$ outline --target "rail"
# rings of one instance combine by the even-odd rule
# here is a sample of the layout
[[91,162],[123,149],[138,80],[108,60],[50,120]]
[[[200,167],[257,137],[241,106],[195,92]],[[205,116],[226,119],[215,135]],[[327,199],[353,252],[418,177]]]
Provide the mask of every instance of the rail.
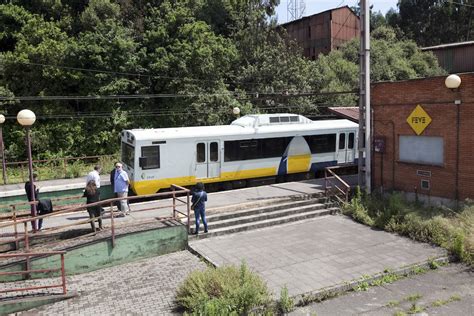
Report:
[[346,203],[349,201],[350,185],[345,182],[341,177],[337,175],[334,171],[340,168],[341,167],[337,166],[332,167],[325,167],[325,194],[327,198],[334,196],[339,202]]
[[[11,221],[5,221],[0,223],[0,229],[11,227],[11,235],[5,234],[0,235],[3,237],[14,237],[0,241],[0,245],[15,243],[15,249],[20,249],[20,242],[24,242],[25,248],[29,248],[29,241],[30,235],[28,231],[27,223],[42,219],[46,219],[55,216],[66,214],[82,212],[89,207],[100,206],[106,206],[104,214],[109,213],[112,247],[115,247],[115,224],[114,205],[121,200],[154,199],[172,197],[172,216],[168,217],[158,218],[161,220],[172,219],[180,221],[177,213],[187,217],[187,232],[190,233],[190,190],[177,185],[171,185],[171,191],[142,196],[133,196],[125,198],[114,198],[88,204],[73,207],[56,212],[48,214],[36,216],[28,216],[24,219],[18,219],[14,215]],[[48,233],[66,228],[91,223],[99,218],[92,218],[87,220],[81,221],[71,224],[61,225],[48,228]],[[168,205],[148,208],[143,208],[139,210],[134,210],[134,212],[140,212],[168,208]],[[178,202],[186,205],[186,212],[182,212],[177,209]],[[24,229],[23,234],[18,231],[18,225],[23,225]],[[46,233],[40,231],[34,234],[35,238]],[[186,195],[186,200],[182,200],[180,197]],[[107,218],[101,215],[102,219]]]
[[[85,175],[90,168],[85,165],[81,166],[73,165],[79,161],[84,164],[88,163],[90,164],[102,161],[107,161],[107,166],[101,166],[105,168],[109,167],[112,169],[114,161],[117,160],[117,155],[98,155],[94,156],[70,157],[61,158],[43,159],[33,160],[32,162],[35,166],[35,170],[46,179],[42,174],[49,173],[55,175],[50,179],[67,178],[70,172],[69,167],[72,166],[72,176],[76,177]],[[4,184],[24,182],[28,180],[29,175],[28,170],[28,161],[18,161],[14,162],[5,162],[5,170],[1,171],[5,173]],[[19,169],[19,175],[14,173],[8,174],[8,169]],[[8,178],[12,179],[14,176],[15,181],[9,181]],[[41,172],[45,170],[51,169],[47,172]]]
[[[62,292],[64,295],[67,294],[66,278],[65,273],[65,265],[64,256],[67,251],[51,251],[49,252],[29,252],[10,254],[0,254],[0,259],[4,258],[21,257],[26,257],[26,270],[22,271],[16,271],[0,272],[0,276],[17,275],[26,275],[26,278],[29,278],[30,274],[34,273],[38,273],[61,272],[61,284],[44,285],[40,285],[20,288],[0,289],[0,293],[19,292],[44,289],[55,288],[62,288]],[[61,259],[61,267],[54,269],[40,269],[32,270],[30,264],[31,257],[43,256],[51,256],[54,255],[60,255]]]

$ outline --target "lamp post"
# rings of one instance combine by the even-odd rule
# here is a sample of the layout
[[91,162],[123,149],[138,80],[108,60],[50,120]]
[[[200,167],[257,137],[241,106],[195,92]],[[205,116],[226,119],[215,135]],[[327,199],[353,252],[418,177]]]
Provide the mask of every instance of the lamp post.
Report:
[[5,121],[5,116],[1,114],[0,115],[0,153],[2,157],[2,170],[3,180],[4,184],[7,184],[6,171],[6,163],[4,153],[3,131],[3,124]]
[[[31,189],[30,194],[29,200],[35,202],[35,189],[33,175],[32,155],[31,150],[31,145],[30,128],[36,120],[36,116],[31,110],[25,109],[20,111],[17,115],[17,120],[19,124],[25,127],[26,131],[27,151],[28,155],[29,169],[29,177]],[[37,212],[36,203],[31,204],[31,215],[36,218]],[[36,219],[32,223],[33,232],[35,232],[37,227],[36,224]]]
[[[455,170],[456,168],[455,181],[455,195],[456,207],[458,206],[459,196],[459,174],[460,142],[460,112],[461,100],[457,99],[453,102],[456,106],[456,163]],[[448,76],[445,80],[445,86],[449,89],[454,92],[459,96],[459,88],[461,84],[461,79],[457,74],[453,74]]]
[[234,107],[233,110],[233,114],[237,117],[239,117],[240,113],[240,108],[238,107]]

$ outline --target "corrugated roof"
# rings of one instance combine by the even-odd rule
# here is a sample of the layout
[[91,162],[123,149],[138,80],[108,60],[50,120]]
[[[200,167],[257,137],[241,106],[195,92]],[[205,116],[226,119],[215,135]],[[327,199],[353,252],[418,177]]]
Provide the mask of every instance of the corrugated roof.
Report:
[[431,50],[447,48],[457,47],[461,46],[474,45],[474,41],[467,41],[463,42],[460,42],[445,44],[434,46],[428,47],[424,47],[420,49],[422,50]]
[[314,16],[326,13],[327,12],[344,9],[346,8],[350,10],[356,17],[360,19],[357,15],[352,9],[352,8],[347,5],[346,6],[338,7],[331,9],[330,9],[317,13],[307,16],[302,17],[298,19],[279,24],[279,26],[284,26],[307,19],[308,19]]
[[329,111],[337,115],[338,116],[345,118],[357,123],[359,122],[359,107],[328,107]]

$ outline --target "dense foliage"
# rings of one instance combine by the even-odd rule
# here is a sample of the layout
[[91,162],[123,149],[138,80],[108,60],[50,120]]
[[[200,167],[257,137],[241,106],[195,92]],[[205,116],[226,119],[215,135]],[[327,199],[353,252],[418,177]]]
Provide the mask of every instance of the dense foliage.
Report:
[[389,25],[397,29],[408,38],[414,40],[419,45],[424,47],[428,46],[474,40],[474,1],[470,0],[458,0],[454,1],[438,0],[398,0],[398,11],[392,10],[387,13],[386,18]]
[[[36,1],[13,0],[0,6],[0,96],[68,96],[62,100],[6,101],[0,103],[0,111],[7,116],[4,131],[7,159],[13,161],[25,158],[24,131],[14,121],[19,109],[29,108],[37,114],[38,119],[33,128],[33,155],[38,158],[108,154],[116,153],[119,146],[118,135],[124,128],[227,124],[233,119],[232,108],[239,105],[243,114],[268,111],[316,114],[321,105],[356,105],[357,95],[322,96],[313,94],[319,92],[354,90],[358,85],[357,40],[351,42],[347,47],[314,61],[304,59],[296,45],[287,40],[272,18],[278,0],[141,0],[115,0]],[[421,53],[413,42],[396,40],[393,30],[385,27],[374,30],[372,81],[415,78],[442,73],[432,55]],[[79,96],[102,96],[94,100],[75,98]],[[117,95],[141,96],[137,98],[112,97]],[[300,94],[314,92],[309,96]]]

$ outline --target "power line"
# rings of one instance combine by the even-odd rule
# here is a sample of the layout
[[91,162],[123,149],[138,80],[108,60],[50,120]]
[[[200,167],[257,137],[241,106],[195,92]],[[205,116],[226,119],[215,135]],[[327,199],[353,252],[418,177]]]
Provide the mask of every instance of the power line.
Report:
[[146,99],[169,98],[186,98],[222,96],[232,96],[238,99],[240,94],[247,96],[259,96],[255,99],[269,97],[299,97],[320,96],[329,95],[352,94],[358,94],[357,90],[326,92],[290,92],[286,91],[272,92],[241,92],[243,93],[235,92],[204,94],[147,94],[125,95],[107,95],[85,96],[17,96],[0,96],[0,101],[44,101],[81,100],[111,100],[134,99]]
[[[113,117],[115,113],[109,112],[74,112],[76,113],[64,114],[52,114],[48,115],[40,113],[35,114],[37,119],[99,119],[97,118],[107,119]],[[182,116],[198,114],[202,114],[203,111],[196,109],[190,109],[185,111],[166,110],[152,111],[141,111],[137,112],[123,111],[129,117],[141,117]],[[308,110],[326,108],[334,106],[336,105],[332,104],[320,103],[318,104],[313,104],[305,106],[299,105],[286,105],[282,104],[270,106],[262,106],[256,107],[256,110],[262,110],[266,111],[271,110],[294,109],[305,108]],[[6,119],[16,120],[16,116],[6,116]]]

